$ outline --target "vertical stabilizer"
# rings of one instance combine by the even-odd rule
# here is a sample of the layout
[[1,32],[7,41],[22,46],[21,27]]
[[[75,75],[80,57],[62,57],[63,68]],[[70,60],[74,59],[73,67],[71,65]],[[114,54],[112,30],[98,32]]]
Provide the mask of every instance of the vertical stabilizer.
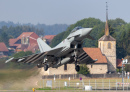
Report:
[[51,47],[44,42],[41,38],[38,38],[37,41],[40,51],[41,52],[45,52],[51,50]]

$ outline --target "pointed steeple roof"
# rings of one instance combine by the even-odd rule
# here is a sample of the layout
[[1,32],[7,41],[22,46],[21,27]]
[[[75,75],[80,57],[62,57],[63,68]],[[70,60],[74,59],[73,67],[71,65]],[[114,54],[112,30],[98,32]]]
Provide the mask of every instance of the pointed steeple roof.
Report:
[[108,10],[107,1],[106,3],[106,18],[105,31],[105,35],[108,36],[109,35],[109,31],[108,20]]
[[117,40],[113,38],[109,33],[108,18],[108,10],[107,1],[106,4],[106,18],[105,31],[105,35],[101,37],[98,41],[115,41]]

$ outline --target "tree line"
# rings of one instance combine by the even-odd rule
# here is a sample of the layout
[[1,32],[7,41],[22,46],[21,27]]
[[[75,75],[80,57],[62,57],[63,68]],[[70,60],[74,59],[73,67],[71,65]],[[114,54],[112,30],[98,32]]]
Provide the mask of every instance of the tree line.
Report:
[[0,30],[0,42],[4,42],[8,47],[9,45],[9,39],[13,38],[17,38],[18,36],[24,32],[34,32],[39,35],[44,35],[44,30],[42,29],[38,29],[32,26],[24,26],[20,25],[22,26],[15,26],[17,27],[9,26],[11,27],[3,26]]
[[[77,22],[76,23],[69,26],[67,30],[61,33],[54,37],[54,39],[52,41],[51,46],[53,47],[55,46],[68,36],[69,34],[72,30],[74,28],[77,26],[79,26],[89,28],[93,28],[92,32],[89,34],[96,40],[85,39],[83,45],[83,47],[98,47],[98,42],[99,38],[103,36],[105,31],[105,22],[101,21],[100,19],[92,18],[88,18],[81,20]],[[117,58],[121,59],[122,58],[123,58],[128,55],[130,55],[130,23],[127,23],[123,20],[119,18],[112,20],[108,20],[109,26],[110,35],[116,39],[116,50]]]

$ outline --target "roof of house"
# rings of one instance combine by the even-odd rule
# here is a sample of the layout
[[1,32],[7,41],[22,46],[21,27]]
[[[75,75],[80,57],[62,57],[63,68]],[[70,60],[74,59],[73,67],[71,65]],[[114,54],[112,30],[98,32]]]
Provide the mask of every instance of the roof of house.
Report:
[[27,49],[23,50],[26,51],[32,51],[33,53],[37,50],[39,49],[38,44],[30,44]]
[[7,55],[0,55],[0,58],[7,57]]
[[107,63],[107,59],[106,58],[102,53],[100,49],[101,48],[83,48],[83,49],[93,60],[97,59],[98,60],[94,63]]
[[23,37],[27,37],[31,36],[34,32],[23,32],[20,36],[15,39],[9,39],[9,45],[12,46],[19,46],[21,44],[15,44],[15,42],[16,42]]
[[8,52],[8,50],[5,44],[6,43],[0,42],[0,51],[4,52],[4,51]]
[[51,40],[57,35],[45,35],[43,38],[50,40]]
[[23,37],[27,37],[33,34],[35,32],[24,32],[18,37],[17,38],[17,39],[21,39]]
[[[122,67],[122,59],[117,59],[117,67]],[[123,66],[125,66],[124,64]]]
[[108,36],[106,35],[102,36],[98,41],[116,41],[116,39],[109,35]]
[[17,50],[19,48],[21,48],[21,44],[17,46]]
[[13,44],[18,40],[16,39],[9,39],[9,45],[12,46],[18,46],[20,44]]

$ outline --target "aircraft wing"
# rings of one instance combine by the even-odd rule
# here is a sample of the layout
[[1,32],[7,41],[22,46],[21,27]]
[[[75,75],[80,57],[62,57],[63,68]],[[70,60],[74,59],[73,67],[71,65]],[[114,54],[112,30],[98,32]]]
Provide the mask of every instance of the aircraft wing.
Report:
[[93,60],[91,57],[92,56],[90,56],[82,49],[81,48],[79,55],[78,56],[78,60],[80,64],[88,64],[93,63],[97,61],[97,59]]
[[40,59],[44,58],[44,54],[46,53],[39,53],[41,54],[36,54],[23,57],[17,58],[15,58],[13,57],[6,61],[5,63],[11,62],[15,62],[20,63],[20,62],[25,63],[35,63],[39,61]]
[[20,62],[25,63],[39,63],[43,61],[45,55],[54,56],[55,56],[56,52],[60,51],[60,49],[61,51],[63,47],[55,49],[49,51],[37,54],[35,54],[23,57],[17,58],[15,58],[13,57],[6,61],[5,63],[11,62],[15,62],[20,63]]

